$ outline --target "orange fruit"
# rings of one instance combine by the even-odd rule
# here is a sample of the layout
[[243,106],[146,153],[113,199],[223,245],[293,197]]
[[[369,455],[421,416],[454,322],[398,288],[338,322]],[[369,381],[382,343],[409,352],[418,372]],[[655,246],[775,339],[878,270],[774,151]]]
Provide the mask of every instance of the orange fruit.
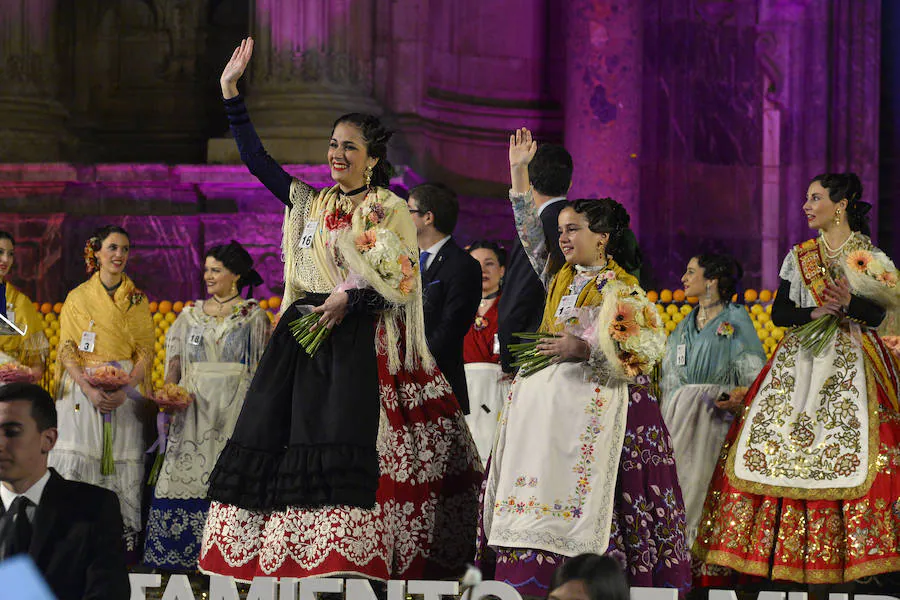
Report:
[[264,310],[268,310],[269,306],[268,300],[264,299],[259,302],[259,304],[260,308]]
[[660,301],[667,304],[672,302],[673,296],[672,291],[668,289],[665,289],[660,292]]
[[699,300],[699,298],[695,296],[689,296],[691,297],[687,297],[687,302],[692,305],[694,305],[698,304]]
[[274,296],[268,299],[269,308],[273,310],[277,310],[281,307],[282,299],[279,297]]
[[159,303],[159,308],[158,306],[159,311],[163,314],[167,314],[172,310],[173,306],[171,302],[166,300]]
[[683,289],[676,289],[673,293],[673,300],[676,302],[684,302],[686,297],[685,293]]
[[157,312],[159,307],[158,302],[154,301],[153,301],[149,303],[149,309],[151,313],[155,313]]
[[659,299],[659,295],[656,291],[652,290],[647,292],[647,297],[650,302],[656,303]]
[[184,306],[184,303],[180,301],[178,301],[173,304],[173,310],[175,313],[179,313],[183,310]]
[[749,288],[744,293],[744,300],[749,303],[757,301],[759,295],[755,289]]
[[772,292],[769,290],[764,289],[760,291],[759,296],[759,300],[762,302],[768,302],[772,300]]
[[57,314],[61,313],[62,307],[63,309],[63,304],[60,302],[58,302],[54,304],[53,308],[53,312]]
[[735,295],[734,293],[731,299],[732,304],[733,303],[737,302],[737,298],[738,299],[736,292]]
[[34,305],[35,310],[40,311],[40,303],[37,302],[33,302],[33,307]]
[[53,305],[50,302],[46,302],[40,305],[40,312],[44,313],[42,314],[47,314],[51,313],[53,309]]

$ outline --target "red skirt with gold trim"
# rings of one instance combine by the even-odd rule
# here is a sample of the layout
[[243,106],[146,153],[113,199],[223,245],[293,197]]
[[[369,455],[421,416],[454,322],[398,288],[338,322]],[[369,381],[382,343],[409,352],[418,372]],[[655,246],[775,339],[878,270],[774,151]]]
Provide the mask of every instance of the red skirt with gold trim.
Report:
[[[868,576],[900,570],[900,416],[897,405],[898,363],[876,335],[870,333],[873,343],[868,349],[865,360],[877,362],[872,371],[877,374],[867,386],[876,393],[867,400],[877,403],[878,430],[880,438],[874,480],[868,492],[858,498],[846,500],[804,500],[755,494],[735,489],[726,472],[726,459],[741,430],[742,419],[736,419],[729,432],[710,486],[693,552],[704,563],[697,583],[704,586],[726,585],[734,580],[730,572],[718,567],[727,567],[737,572],[769,579],[811,584],[847,582]],[[745,407],[750,405],[772,365],[771,359],[748,392]]]

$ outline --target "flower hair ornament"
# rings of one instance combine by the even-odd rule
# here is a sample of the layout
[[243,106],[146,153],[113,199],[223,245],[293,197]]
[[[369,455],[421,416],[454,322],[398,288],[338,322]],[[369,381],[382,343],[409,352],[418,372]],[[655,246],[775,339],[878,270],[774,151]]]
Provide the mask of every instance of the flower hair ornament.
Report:
[[98,245],[100,240],[95,236],[90,238],[89,238],[85,246],[83,254],[86,266],[86,270],[88,274],[91,274],[99,269],[99,262],[95,254],[95,245]]

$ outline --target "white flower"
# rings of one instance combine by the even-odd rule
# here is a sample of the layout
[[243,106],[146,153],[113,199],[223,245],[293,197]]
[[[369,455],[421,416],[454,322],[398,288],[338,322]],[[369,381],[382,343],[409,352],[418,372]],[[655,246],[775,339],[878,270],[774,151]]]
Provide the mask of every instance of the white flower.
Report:
[[876,277],[884,273],[885,272],[885,268],[881,262],[876,259],[874,259],[869,262],[867,269],[868,273]]

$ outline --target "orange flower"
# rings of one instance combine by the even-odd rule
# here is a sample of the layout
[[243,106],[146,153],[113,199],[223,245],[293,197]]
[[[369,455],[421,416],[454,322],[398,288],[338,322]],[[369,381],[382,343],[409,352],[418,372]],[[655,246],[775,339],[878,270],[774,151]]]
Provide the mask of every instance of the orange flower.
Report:
[[398,262],[401,266],[402,278],[399,285],[400,291],[404,294],[409,294],[414,288],[414,277],[415,271],[411,262],[411,261],[407,255],[400,255],[398,258]]
[[873,256],[868,252],[864,250],[858,250],[851,253],[847,258],[847,263],[849,267],[860,273],[865,273]]
[[642,373],[644,369],[644,364],[638,356],[629,352],[625,352],[619,355],[619,358],[622,364],[623,369],[628,377],[634,377]]
[[372,249],[376,243],[376,235],[374,230],[367,230],[357,236],[355,242],[357,250],[362,253]]
[[618,342],[622,342],[630,337],[639,333],[639,327],[635,321],[635,311],[634,307],[626,303],[618,303],[614,317],[609,329],[610,336]]
[[643,306],[642,313],[645,321],[648,326],[652,329],[657,329],[659,325],[657,320],[658,316],[658,313],[654,306],[650,305]]

